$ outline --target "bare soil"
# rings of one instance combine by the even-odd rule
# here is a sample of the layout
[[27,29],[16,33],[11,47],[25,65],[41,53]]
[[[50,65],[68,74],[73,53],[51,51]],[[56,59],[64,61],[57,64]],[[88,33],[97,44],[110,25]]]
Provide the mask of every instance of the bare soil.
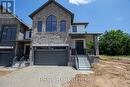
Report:
[[69,87],[130,87],[130,60],[116,60],[106,61],[100,60],[100,63],[98,64],[93,64],[93,69],[94,73],[89,75],[76,75],[76,77],[72,80],[69,82]]
[[12,72],[8,71],[0,71],[0,77],[4,76]]

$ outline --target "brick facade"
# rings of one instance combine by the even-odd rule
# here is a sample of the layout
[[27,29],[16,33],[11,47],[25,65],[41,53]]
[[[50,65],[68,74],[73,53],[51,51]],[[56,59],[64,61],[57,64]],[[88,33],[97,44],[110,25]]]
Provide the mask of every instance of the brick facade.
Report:
[[[53,3],[50,3],[50,4],[45,7],[45,8],[41,10],[36,14],[33,16],[33,42],[31,43],[36,44],[51,44],[49,43],[54,44],[67,44],[68,42],[68,34],[71,24],[71,15],[69,14],[58,6]],[[49,16],[52,15],[56,16],[57,20],[57,32],[54,32],[50,33],[46,32],[46,20],[48,16]],[[62,20],[66,20],[66,32],[62,33],[64,32],[60,32],[60,21]],[[43,27],[42,31],[43,31],[42,33],[38,33],[37,30],[37,21],[42,21],[43,24],[42,29]]]

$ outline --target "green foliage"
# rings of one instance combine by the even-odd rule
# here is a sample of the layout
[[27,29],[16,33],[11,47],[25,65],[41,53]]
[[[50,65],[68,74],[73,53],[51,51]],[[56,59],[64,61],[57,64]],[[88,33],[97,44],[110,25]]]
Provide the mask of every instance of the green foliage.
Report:
[[106,31],[99,39],[99,44],[100,52],[101,54],[112,55],[129,55],[130,53],[130,35],[126,33],[122,32],[124,31],[118,30],[113,30],[109,31]]
[[92,41],[90,41],[86,43],[87,48],[89,49],[93,49],[94,47],[94,45]]
[[90,41],[86,43],[87,51],[86,49],[87,54],[91,54],[89,55],[94,54],[94,43],[91,41]]

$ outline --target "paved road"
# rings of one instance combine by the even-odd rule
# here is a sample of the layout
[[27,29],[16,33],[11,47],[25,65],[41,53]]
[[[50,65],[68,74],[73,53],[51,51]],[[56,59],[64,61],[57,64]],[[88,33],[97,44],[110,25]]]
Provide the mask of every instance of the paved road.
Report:
[[67,87],[67,82],[74,78],[76,74],[79,74],[79,72],[70,67],[48,67],[32,66],[34,67],[29,67],[19,70],[12,72],[14,73],[9,74],[6,76],[0,78],[0,87]]

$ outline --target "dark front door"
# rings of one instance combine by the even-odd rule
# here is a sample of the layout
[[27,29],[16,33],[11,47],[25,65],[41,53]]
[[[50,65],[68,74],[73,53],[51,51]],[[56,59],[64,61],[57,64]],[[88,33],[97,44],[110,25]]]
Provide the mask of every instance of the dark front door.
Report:
[[77,54],[82,54],[80,55],[84,54],[84,45],[83,40],[76,40],[76,46]]
[[26,58],[27,61],[29,58],[30,50],[30,46],[26,46],[25,52]]

